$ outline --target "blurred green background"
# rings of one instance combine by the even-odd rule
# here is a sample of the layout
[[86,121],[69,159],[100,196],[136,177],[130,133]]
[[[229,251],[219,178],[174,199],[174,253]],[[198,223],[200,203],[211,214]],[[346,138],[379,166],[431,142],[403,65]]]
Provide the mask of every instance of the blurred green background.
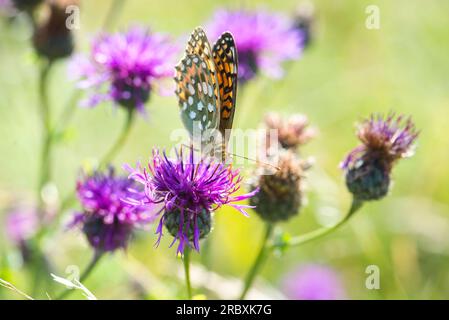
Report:
[[[298,216],[278,227],[295,236],[338,220],[349,206],[350,198],[338,165],[346,153],[358,143],[354,134],[354,123],[373,112],[395,112],[411,115],[421,132],[415,156],[400,163],[393,172],[395,181],[391,194],[382,201],[366,204],[347,225],[323,239],[288,251],[269,260],[256,283],[254,297],[283,298],[280,285],[284,276],[299,264],[313,262],[331,265],[340,274],[349,299],[449,299],[449,165],[448,127],[449,111],[449,63],[447,55],[449,51],[449,2],[443,0],[415,1],[400,0],[314,1],[316,20],[312,43],[300,60],[286,65],[288,72],[284,79],[276,81],[261,77],[248,85],[237,103],[235,126],[241,128],[256,128],[266,112],[277,111],[283,114],[305,113],[320,134],[302,150],[302,155],[315,157],[315,166],[307,173],[307,203]],[[29,26],[20,19],[11,23],[2,18],[0,35],[0,222],[11,200],[21,199],[30,202],[35,198],[41,133],[37,102],[37,64],[29,39]],[[168,246],[172,239],[165,237],[157,250],[152,247],[156,239],[152,232],[139,232],[127,251],[106,257],[85,284],[99,299],[162,298],[185,298],[180,261]],[[205,293],[207,297],[232,298],[238,295],[238,280],[245,275],[257,252],[264,225],[254,212],[248,219],[229,208],[217,212],[214,230],[204,246],[210,246],[207,257],[194,256],[195,269],[192,275],[196,293]],[[93,109],[78,109],[63,142],[54,149],[54,184],[63,197],[72,190],[80,165],[94,162],[106,151],[121,129],[125,114],[105,104]],[[276,1],[155,1],[127,0],[114,26],[115,31],[136,23],[148,25],[155,30],[183,36],[209,19],[217,8],[263,7],[292,15],[299,2],[294,0]],[[147,159],[153,146],[170,147],[170,131],[182,127],[175,98],[153,96],[147,107],[149,119],[139,117],[127,144],[113,163],[119,165]],[[60,230],[44,240],[44,248],[54,263],[55,273],[63,277],[69,265],[84,267],[92,255],[82,234],[64,231],[62,224]],[[81,1],[81,29],[76,32],[77,51],[88,51],[90,38],[99,30],[111,0]],[[2,232],[0,239],[1,277],[26,292],[31,293],[32,274],[21,267],[17,253]],[[74,93],[74,84],[68,79],[65,61],[58,63],[51,75],[51,104],[56,116]],[[365,286],[367,265],[379,265],[382,285],[379,290],[368,290]],[[365,27],[367,5],[379,5],[381,21],[380,30],[370,30]],[[15,299],[20,297],[0,286],[0,299]],[[199,265],[201,261],[209,265],[212,274]]]

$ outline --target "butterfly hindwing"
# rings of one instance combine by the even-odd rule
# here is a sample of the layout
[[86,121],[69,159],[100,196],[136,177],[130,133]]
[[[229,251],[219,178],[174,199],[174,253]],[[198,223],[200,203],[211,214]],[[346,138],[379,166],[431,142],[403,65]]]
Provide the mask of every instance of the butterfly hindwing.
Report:
[[222,135],[226,138],[225,143],[227,143],[228,135],[226,135],[226,130],[230,130],[232,126],[235,109],[236,96],[237,92],[237,77],[238,69],[237,52],[233,36],[228,32],[224,32],[213,46],[212,52],[216,70],[218,83],[220,102],[220,121],[219,128]]
[[181,118],[184,125],[192,137],[194,133],[194,125],[196,130],[201,133],[210,129],[218,129],[219,121],[219,115],[217,107],[218,102],[214,92],[216,85],[214,78],[209,69],[205,60],[196,54],[187,54],[176,67],[176,74],[175,81],[177,86],[176,91],[178,98],[181,111]]

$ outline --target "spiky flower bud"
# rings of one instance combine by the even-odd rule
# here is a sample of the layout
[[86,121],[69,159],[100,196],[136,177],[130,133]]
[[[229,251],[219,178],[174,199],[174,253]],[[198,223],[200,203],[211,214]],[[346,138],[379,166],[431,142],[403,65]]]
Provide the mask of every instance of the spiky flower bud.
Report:
[[[315,128],[310,128],[308,119],[305,115],[299,114],[295,114],[288,117],[288,119],[283,119],[278,113],[268,113],[265,118],[265,125],[267,129],[267,134],[270,134],[270,130],[277,130],[279,143],[283,148],[296,150],[301,145],[305,144],[315,136],[316,132]],[[270,146],[269,144],[270,140],[269,137],[266,138],[267,150]]]
[[279,153],[278,165],[279,169],[267,173],[267,167],[262,163],[256,171],[258,177],[251,184],[251,189],[259,188],[259,192],[250,199],[250,204],[256,206],[255,211],[264,221],[273,222],[284,221],[299,213],[300,208],[302,204],[302,188],[303,172],[309,167],[306,163],[302,161],[291,151],[284,150]]
[[31,11],[35,9],[39,4],[43,2],[43,0],[12,0],[13,3],[15,7],[16,8],[21,11]]
[[312,2],[306,1],[307,2],[300,3],[297,7],[295,11],[294,18],[295,25],[298,30],[302,31],[303,35],[303,42],[304,48],[308,47],[312,40],[313,32],[313,28],[315,17],[315,8]]
[[372,161],[359,162],[347,171],[346,176],[346,184],[348,189],[352,194],[356,195],[359,200],[377,200],[382,198],[387,195],[390,185],[390,170],[380,161],[375,159]]
[[388,194],[391,182],[391,173],[393,166],[399,159],[411,156],[413,153],[413,144],[418,135],[410,118],[403,122],[403,116],[396,117],[393,113],[384,118],[380,115],[374,116],[374,115],[362,122],[358,129],[357,136],[363,144],[352,150],[340,166],[346,173],[346,185],[355,198],[362,201],[377,200],[382,198]]
[[[183,233],[187,235],[190,242],[194,242],[195,232],[200,232],[199,233],[199,240],[204,239],[211,232],[212,228],[212,215],[204,209],[202,210],[195,219],[190,219],[186,217],[187,211],[182,215],[178,210],[168,213],[164,221],[164,225],[172,236],[175,237],[178,235],[181,225],[183,225]],[[199,229],[196,231],[195,228]]]
[[78,0],[53,0],[48,2],[48,14],[44,20],[37,24],[33,36],[33,44],[37,53],[41,56],[45,57],[50,60],[53,60],[67,57],[71,55],[74,49],[74,43],[72,31],[67,27],[66,22],[68,15],[66,12],[67,7],[69,6],[78,4]]

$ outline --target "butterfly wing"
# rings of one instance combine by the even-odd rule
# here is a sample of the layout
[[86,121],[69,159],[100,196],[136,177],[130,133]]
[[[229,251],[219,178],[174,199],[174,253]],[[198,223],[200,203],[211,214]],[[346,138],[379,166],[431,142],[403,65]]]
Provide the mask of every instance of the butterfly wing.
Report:
[[217,104],[217,110],[219,110],[220,100],[216,67],[209,41],[204,30],[200,27],[195,28],[190,37],[186,49],[186,55],[192,54],[197,55],[203,59],[206,64],[207,68],[211,74],[212,79],[214,82],[214,94],[218,103]]
[[238,63],[237,52],[233,36],[228,32],[224,32],[214,45],[212,50],[214,62],[216,67],[220,101],[220,118],[219,129],[223,137],[225,137],[224,143],[227,144],[229,137],[229,131],[227,136],[226,134],[226,130],[230,130],[232,127],[235,108],[237,89],[237,81]]
[[218,103],[217,98],[214,93],[216,86],[214,75],[210,71],[206,62],[203,58],[196,54],[187,54],[176,67],[176,72],[175,81],[177,86],[176,91],[181,111],[181,120],[189,133],[193,138],[195,133],[202,133],[206,130],[218,129],[219,123]]

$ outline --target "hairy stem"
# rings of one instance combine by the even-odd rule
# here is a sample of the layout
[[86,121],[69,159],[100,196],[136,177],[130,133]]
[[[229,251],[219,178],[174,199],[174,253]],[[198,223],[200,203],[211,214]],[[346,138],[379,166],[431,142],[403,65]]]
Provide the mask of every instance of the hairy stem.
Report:
[[122,130],[116,141],[102,159],[99,164],[99,168],[103,168],[105,166],[109,164],[109,163],[123,147],[130,133],[130,129],[131,129],[134,118],[134,109],[128,109],[127,112],[127,116]]
[[48,92],[48,83],[49,75],[52,64],[49,62],[45,62],[40,71],[38,91],[39,89],[39,101],[40,113],[42,121],[42,144],[40,165],[39,172],[39,178],[37,190],[38,208],[42,219],[45,211],[45,205],[41,193],[43,188],[51,178],[51,157],[52,137],[51,114],[51,110],[49,105]]
[[113,0],[112,4],[110,6],[103,24],[103,30],[107,30],[111,28],[111,27],[118,18],[120,12],[124,5],[125,1],[126,0]]
[[183,261],[185,274],[186,287],[187,293],[187,299],[190,300],[192,299],[192,291],[190,279],[190,248],[187,246],[184,251]]
[[356,199],[354,199],[348,212],[345,217],[333,226],[331,227],[324,227],[316,230],[294,238],[289,241],[289,247],[294,246],[299,246],[309,242],[315,240],[319,239],[331,233],[340,227],[348,221],[352,217],[355,212],[361,208],[363,202]]
[[[299,246],[304,244],[321,238],[326,235],[331,233],[346,223],[353,214],[361,208],[363,202],[356,199],[353,199],[351,206],[348,212],[344,218],[338,223],[331,227],[320,228],[320,229],[313,231],[301,236],[291,239],[288,244],[289,247],[295,246]],[[268,241],[271,236],[273,225],[267,225],[265,236],[263,240],[261,249],[251,269],[246,278],[244,288],[241,294],[240,299],[244,299],[262,265],[266,259],[268,255],[272,250],[276,248],[276,244],[269,244]]]
[[246,279],[244,283],[244,287],[239,299],[243,300],[251,287],[255,278],[264,262],[268,252],[268,241],[271,236],[273,232],[274,227],[272,223],[267,223],[265,232],[260,250],[252,267],[247,275]]

